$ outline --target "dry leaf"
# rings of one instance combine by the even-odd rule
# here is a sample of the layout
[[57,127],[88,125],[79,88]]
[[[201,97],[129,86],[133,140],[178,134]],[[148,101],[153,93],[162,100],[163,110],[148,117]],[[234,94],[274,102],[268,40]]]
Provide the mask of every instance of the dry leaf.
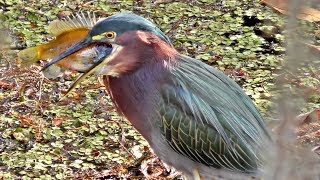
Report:
[[297,119],[300,124],[310,123],[313,122],[320,121],[320,109],[316,109],[312,111],[304,114],[300,114],[298,117],[297,115]]
[[66,118],[55,118],[52,122],[53,125],[58,126],[62,124],[63,121],[64,123],[64,121],[68,119]]
[[320,156],[320,145],[315,147],[311,150]]
[[[297,13],[297,18],[308,21],[312,22],[316,22],[320,21],[320,11],[316,9],[304,6],[303,5],[300,9],[300,11],[298,15]],[[288,15],[288,7],[290,6],[290,2],[293,0],[262,0],[261,3],[263,3],[270,7],[274,8],[274,9],[283,14]]]
[[311,44],[305,43],[310,49],[311,51],[315,53],[319,53],[320,55],[320,46],[313,45]]
[[12,83],[1,80],[0,81],[0,89],[9,90],[13,88],[14,88],[15,85]]

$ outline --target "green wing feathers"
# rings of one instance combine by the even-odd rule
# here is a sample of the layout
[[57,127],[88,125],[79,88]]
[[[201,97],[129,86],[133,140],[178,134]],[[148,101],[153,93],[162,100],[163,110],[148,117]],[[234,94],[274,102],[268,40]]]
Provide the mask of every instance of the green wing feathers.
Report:
[[264,122],[252,101],[235,82],[219,71],[194,59],[184,56],[179,56],[181,63],[178,63],[171,71],[173,78],[169,78],[161,87],[161,94],[163,101],[159,112],[161,117],[160,126],[163,137],[170,146],[177,152],[192,159],[194,161],[218,168],[223,168],[250,173],[256,171],[260,166],[264,160],[262,153],[268,141],[270,143],[270,137]]
[[161,119],[161,123],[160,128],[164,138],[173,149],[177,152],[192,159],[194,161],[217,168],[225,168],[245,172],[253,172],[258,166],[257,159],[243,142],[239,141],[231,132],[226,132],[230,142],[227,144],[223,137],[218,132],[215,128],[207,124],[203,124],[198,121],[193,120],[194,117],[187,115],[188,113],[180,109],[173,105],[166,104],[160,109]]

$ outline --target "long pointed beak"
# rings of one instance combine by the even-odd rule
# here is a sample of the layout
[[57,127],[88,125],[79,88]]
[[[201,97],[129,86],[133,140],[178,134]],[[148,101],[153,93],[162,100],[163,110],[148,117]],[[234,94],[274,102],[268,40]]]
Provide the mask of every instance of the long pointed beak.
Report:
[[101,61],[97,62],[97,63],[84,73],[81,74],[76,80],[69,88],[65,94],[60,100],[64,99],[75,87],[87,77],[92,74],[95,73],[99,75],[107,75],[104,73],[108,72],[108,68],[106,69],[102,68],[105,66],[108,67],[107,64],[109,61],[110,60],[114,58],[122,49],[123,47],[119,45],[113,44],[113,49],[111,53],[102,57],[105,57],[100,59],[104,61]]
[[75,53],[80,50],[90,45],[92,42],[91,38],[89,38],[87,37],[76,44],[62,53],[56,57],[42,68],[41,71],[43,71],[52,65],[58,62],[64,58],[73,54],[74,53]]

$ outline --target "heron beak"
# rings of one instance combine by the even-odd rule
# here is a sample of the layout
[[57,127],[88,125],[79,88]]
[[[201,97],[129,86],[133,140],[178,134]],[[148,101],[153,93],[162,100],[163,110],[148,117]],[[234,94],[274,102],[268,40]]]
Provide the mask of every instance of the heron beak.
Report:
[[123,46],[112,44],[113,48],[112,52],[105,58],[101,61],[95,65],[93,65],[90,69],[78,76],[78,77],[75,81],[70,87],[65,94],[60,100],[67,96],[75,87],[87,77],[92,74],[103,75],[111,74],[105,72],[109,72],[109,66],[107,65],[109,61],[113,59],[121,50],[123,47]]
[[[77,85],[87,77],[92,74],[94,73],[100,75],[102,75],[104,71],[108,66],[107,63],[115,57],[122,48],[122,46],[115,44],[109,44],[112,45],[112,51],[106,52],[99,52],[97,59],[93,65],[85,72],[81,73],[76,80],[70,87],[66,93],[62,98],[66,97],[67,94],[73,90],[76,86]],[[90,39],[92,38],[85,38],[56,57],[50,62],[44,66],[41,70],[42,71],[46,69],[52,65],[69,56],[96,42],[97,41]],[[105,69],[103,70],[100,69]]]
[[88,46],[91,44],[92,44],[92,40],[90,38],[86,38],[84,39],[79,42],[62,53],[56,57],[42,68],[41,71],[43,71],[52,65],[58,62],[66,57],[70,56],[71,55]]

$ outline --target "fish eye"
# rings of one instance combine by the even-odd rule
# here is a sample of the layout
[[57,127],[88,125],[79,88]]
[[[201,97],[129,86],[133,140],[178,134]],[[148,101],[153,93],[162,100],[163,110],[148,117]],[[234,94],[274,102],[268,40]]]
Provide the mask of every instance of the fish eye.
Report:
[[110,39],[114,39],[115,37],[115,32],[109,31],[111,32],[106,32],[105,34],[106,38]]

